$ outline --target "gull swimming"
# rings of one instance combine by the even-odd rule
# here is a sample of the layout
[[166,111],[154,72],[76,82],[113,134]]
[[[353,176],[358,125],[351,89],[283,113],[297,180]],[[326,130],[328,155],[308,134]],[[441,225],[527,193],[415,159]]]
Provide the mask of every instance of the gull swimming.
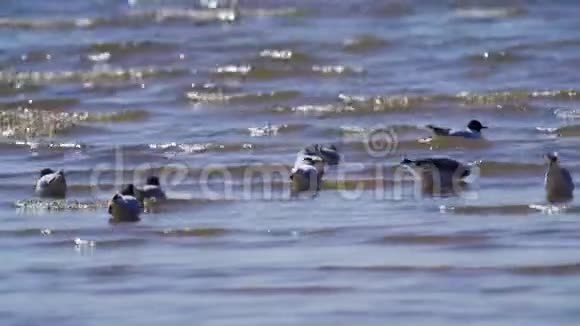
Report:
[[146,199],[147,200],[158,201],[166,199],[166,195],[161,187],[159,179],[157,176],[151,176],[147,178],[145,186],[141,189],[135,189],[135,196],[142,205]]
[[294,165],[295,167],[303,163],[303,160],[308,157],[316,157],[323,160],[324,163],[330,165],[338,165],[341,159],[337,149],[335,145],[326,145],[315,144],[308,146],[298,152],[296,161]]
[[564,202],[572,200],[575,187],[571,174],[568,170],[560,165],[557,153],[549,153],[544,156],[548,163],[548,168],[545,175],[545,187],[547,200],[552,203]]
[[449,128],[444,128],[435,126],[430,124],[430,125],[425,126],[432,131],[435,136],[455,137],[459,137],[469,139],[482,139],[482,129],[487,129],[488,127],[483,125],[480,121],[476,120],[471,120],[468,124],[466,130],[453,130]]
[[337,165],[341,159],[337,149],[335,145],[323,145],[315,144],[307,147],[302,150],[302,154],[310,156],[317,156],[323,159],[327,165]]
[[421,182],[422,189],[426,192],[435,193],[439,193],[454,190],[464,182],[464,178],[468,177],[471,173],[470,167],[450,158],[425,158],[416,160],[404,159],[400,164],[403,166],[408,167]]
[[43,197],[64,198],[66,195],[67,187],[65,175],[63,170],[55,171],[49,168],[46,168],[40,171],[40,177],[36,183],[35,191],[39,196]]
[[295,165],[290,176],[292,183],[292,190],[296,192],[309,191],[319,191],[324,171],[324,163],[323,159],[317,156],[306,156],[300,162]]
[[130,185],[125,186],[120,193],[116,193],[109,202],[108,213],[112,216],[109,221],[114,223],[125,222],[135,222],[140,221],[139,215],[141,212],[141,208],[140,204],[138,200],[135,196],[135,188],[132,184],[128,184]]

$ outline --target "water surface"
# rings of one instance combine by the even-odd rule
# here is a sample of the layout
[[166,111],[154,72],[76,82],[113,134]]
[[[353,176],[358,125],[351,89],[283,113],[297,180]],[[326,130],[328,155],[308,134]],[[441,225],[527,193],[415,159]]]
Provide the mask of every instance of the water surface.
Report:
[[[241,0],[238,8],[213,10],[192,1],[166,0],[121,2],[115,0],[72,1],[8,0],[0,8],[0,154],[0,247],[2,251],[0,317],[3,325],[182,325],[320,325],[383,324],[434,325],[576,325],[579,315],[577,300],[580,289],[580,203],[576,200],[563,210],[545,206],[543,180],[545,151],[558,151],[564,163],[578,179],[580,134],[577,66],[580,62],[579,5],[571,1],[542,2],[530,1],[305,1]],[[399,190],[393,178],[401,157],[449,156],[465,162],[480,161],[481,176],[459,196],[430,197]],[[162,174],[172,200],[134,225],[108,225],[105,201],[125,182],[141,183],[148,173]],[[341,168],[329,170],[323,190],[314,198],[289,198],[287,174],[299,149],[312,143],[336,143],[345,157]],[[472,118],[491,126],[478,145],[418,142],[429,134],[424,127],[428,123],[461,128]],[[32,185],[43,167],[65,168],[70,188],[67,204],[36,201]],[[370,153],[365,136],[377,128],[386,128],[391,145]]]

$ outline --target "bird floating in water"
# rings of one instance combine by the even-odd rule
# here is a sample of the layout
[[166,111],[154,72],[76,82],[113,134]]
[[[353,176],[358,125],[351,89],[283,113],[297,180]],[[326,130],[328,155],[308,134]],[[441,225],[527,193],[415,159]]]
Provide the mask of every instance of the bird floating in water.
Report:
[[326,164],[331,165],[338,165],[341,159],[337,149],[335,145],[323,145],[315,144],[307,147],[303,149],[301,153],[308,156],[316,156],[320,157],[324,160]]
[[342,160],[335,145],[326,145],[314,144],[303,148],[298,154],[290,178],[292,181],[293,192],[308,191],[306,190],[315,191],[319,190],[322,182],[322,178],[326,170],[326,165],[337,165]]
[[568,170],[560,165],[557,153],[549,153],[544,156],[548,163],[548,168],[545,175],[545,187],[547,200],[552,203],[557,203],[566,202],[572,200],[575,187],[571,174]]
[[482,125],[481,121],[475,120],[471,120],[468,124],[466,130],[453,130],[449,128],[444,128],[435,126],[430,124],[430,125],[425,126],[432,131],[435,136],[452,137],[459,137],[467,139],[482,139],[482,130],[489,127]]
[[46,168],[40,171],[40,177],[37,181],[35,191],[38,195],[42,197],[63,198],[66,196],[67,186],[65,175],[63,170],[55,171],[49,168]]
[[115,194],[109,202],[108,213],[112,216],[109,221],[113,223],[126,222],[135,222],[140,221],[139,216],[141,212],[141,206],[138,200],[135,196],[135,188],[133,184],[128,184],[130,185],[125,186],[120,193]]
[[456,190],[456,187],[460,185],[464,182],[464,178],[468,177],[471,173],[470,167],[450,158],[426,158],[416,160],[404,159],[400,164],[411,169],[420,180],[423,191],[436,194],[439,193],[449,192],[451,190]]
[[317,156],[306,156],[300,162],[295,165],[290,176],[292,183],[292,189],[294,192],[311,191],[318,191],[321,185],[322,177],[324,173],[324,160]]
[[146,184],[140,189],[134,188],[135,196],[142,205],[143,205],[145,201],[160,201],[166,199],[166,195],[161,187],[159,179],[157,176],[151,176],[146,179]]

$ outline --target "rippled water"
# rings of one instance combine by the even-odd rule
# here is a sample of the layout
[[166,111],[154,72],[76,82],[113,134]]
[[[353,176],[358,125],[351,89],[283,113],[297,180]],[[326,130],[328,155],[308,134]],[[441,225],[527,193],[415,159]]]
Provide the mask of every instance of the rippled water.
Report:
[[[564,164],[579,178],[580,94],[576,68],[580,62],[580,5],[572,1],[403,1],[241,0],[237,8],[210,9],[190,0],[74,1],[6,0],[0,9],[0,195],[0,247],[3,253],[0,274],[0,319],[2,325],[101,325],[112,322],[127,325],[294,325],[363,324],[446,325],[576,325],[580,312],[576,299],[580,291],[580,203],[578,199],[565,208],[547,206],[543,195],[544,152],[558,150]],[[480,164],[480,176],[458,196],[428,197],[401,190],[395,179],[396,166],[402,157],[446,156]],[[172,199],[132,225],[109,225],[105,202],[122,183],[140,182],[149,173],[160,173]],[[313,143],[336,143],[344,156],[344,164],[328,173],[322,191],[315,197],[290,198],[287,175],[299,149]],[[461,128],[474,117],[489,125],[484,143],[422,142],[428,123]],[[67,200],[58,202],[35,199],[32,185],[43,167],[65,168],[70,188]],[[391,141],[382,151],[369,151],[366,134],[383,127]]]

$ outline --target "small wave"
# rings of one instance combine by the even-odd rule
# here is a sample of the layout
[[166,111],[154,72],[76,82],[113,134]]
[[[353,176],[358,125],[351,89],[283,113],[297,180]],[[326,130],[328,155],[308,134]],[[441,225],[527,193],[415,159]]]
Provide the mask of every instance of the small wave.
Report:
[[297,16],[305,14],[301,9],[290,7],[285,8],[270,8],[266,9],[262,8],[257,8],[249,9],[239,8],[240,14],[244,16]]
[[316,294],[325,295],[356,291],[355,288],[349,287],[323,286],[295,286],[293,287],[250,287],[228,288],[218,288],[206,290],[211,292],[215,292],[244,295],[282,295],[286,294],[303,295],[318,295]]
[[77,105],[81,101],[77,98],[40,98],[38,99],[33,99],[20,101],[10,102],[0,102],[0,110],[10,109],[15,108],[22,108],[24,107],[28,109],[39,110],[46,110],[61,109]]
[[214,74],[221,76],[230,77],[240,76],[241,77],[268,78],[273,78],[284,75],[284,71],[277,71],[267,68],[253,67],[249,65],[227,65],[223,66],[219,66],[214,70]]
[[473,7],[469,8],[460,8],[456,9],[455,14],[456,17],[464,19],[473,20],[500,19],[509,18],[525,15],[526,14],[526,10],[522,8],[514,7]]
[[506,64],[522,62],[528,59],[528,58],[522,55],[505,50],[503,51],[487,51],[480,54],[468,56],[468,61],[478,64]]
[[489,237],[483,235],[473,234],[450,234],[446,235],[434,234],[400,234],[396,235],[388,235],[381,238],[379,240],[373,241],[373,243],[390,244],[405,244],[428,245],[443,245],[480,244],[488,242]]
[[227,22],[233,22],[242,17],[271,16],[293,16],[301,13],[298,9],[292,8],[264,9],[227,8],[199,9],[171,8],[161,8],[151,11],[133,11],[128,15],[131,17],[139,17],[151,20],[157,23],[174,21],[175,20],[187,20],[196,23]]
[[357,67],[351,67],[343,65],[314,65],[308,69],[301,67],[282,66],[270,67],[262,65],[226,65],[217,67],[213,72],[215,75],[225,77],[241,77],[259,79],[273,79],[293,77],[298,75],[311,74],[326,76],[351,75],[364,73],[364,69]]
[[580,119],[580,109],[556,109],[554,112],[557,118],[565,120],[573,120]]
[[[387,127],[389,130],[399,135],[410,133],[424,132],[425,128],[420,127],[412,125],[405,125],[401,124],[399,125],[391,125]],[[364,127],[350,126],[340,126],[341,134],[366,135],[373,132],[378,130],[375,128]]]
[[[36,245],[43,247],[50,247],[65,248],[73,246],[78,249],[111,248],[126,248],[137,247],[145,245],[148,241],[147,239],[139,238],[106,239],[90,239],[83,237],[78,237],[73,239],[61,239],[47,242],[47,241],[40,242]],[[70,232],[66,233],[70,235]]]
[[230,233],[235,232],[234,230],[230,230],[221,228],[181,228],[177,229],[167,229],[160,231],[156,231],[155,233],[163,237],[220,237]]
[[[580,95],[576,90],[570,89],[563,89],[561,90],[522,90],[500,91],[485,93],[474,93],[465,91],[452,95],[445,94],[427,95],[396,95],[374,96],[366,96],[342,94],[338,94],[338,99],[342,102],[360,111],[384,111],[398,109],[403,109],[408,110],[414,108],[420,108],[426,105],[455,103],[469,105],[498,105],[516,103],[537,99],[570,100],[576,100],[580,99]],[[521,108],[516,106],[502,106],[502,109],[513,109],[521,111]]]
[[182,143],[170,142],[172,143],[152,144],[147,145],[149,149],[161,151],[167,155],[194,154],[209,152],[219,152],[221,153],[245,151],[254,149],[255,145],[249,143],[231,144],[207,143]]
[[354,272],[391,273],[432,273],[439,274],[462,273],[470,272],[477,273],[488,272],[489,268],[474,268],[450,266],[446,265],[434,266],[423,266],[401,265],[381,265],[359,266],[349,266],[325,265],[318,268],[319,270],[327,272]]
[[4,17],[0,19],[0,27],[5,28],[35,29],[43,29],[66,28],[70,28],[83,27],[87,26],[92,25],[93,20],[89,19],[83,19],[81,18],[77,19],[55,18],[14,18]]
[[286,125],[279,126],[267,124],[266,126],[262,127],[252,127],[248,128],[251,137],[273,136],[276,136],[281,128],[284,128],[288,126]]
[[568,213],[571,214],[578,214],[580,211],[580,207],[569,206],[565,204],[560,205],[548,204],[532,204],[528,206],[533,209],[547,215],[552,215]]
[[386,96],[377,96],[373,97],[357,96],[343,94],[339,94],[338,99],[347,104],[362,110],[380,111],[401,108],[408,108],[419,104],[428,102],[433,100],[433,98],[425,96],[396,95]]
[[339,113],[350,112],[354,112],[356,111],[354,107],[345,105],[324,104],[326,105],[303,105],[292,107],[277,106],[271,109],[272,111],[281,113],[286,112],[296,112],[308,114],[310,113],[317,114]]
[[90,113],[86,115],[85,122],[125,122],[140,121],[144,119],[148,116],[148,112],[143,110],[126,110],[122,111],[109,113]]
[[[69,149],[75,150],[79,150],[88,148],[89,146],[85,144],[77,143],[58,143],[54,142],[32,141],[21,141],[17,140],[13,142],[3,143],[3,145],[9,145],[7,146],[13,145],[18,147],[22,146],[30,148],[31,151],[36,151],[40,149],[71,150]],[[76,155],[78,155],[78,158],[85,156],[79,152],[74,152],[76,153],[70,154],[69,158],[73,158]]]
[[32,83],[12,82],[0,82],[0,96],[11,96],[20,94],[33,93],[37,93],[43,89],[43,87]]
[[357,272],[390,273],[418,273],[441,274],[471,274],[504,273],[518,274],[528,276],[546,276],[551,275],[555,276],[576,275],[580,274],[580,263],[569,263],[567,264],[545,265],[513,266],[501,266],[495,267],[477,266],[473,267],[467,266],[454,266],[450,265],[430,266],[396,265],[381,265],[359,266],[336,266],[330,265],[318,267],[319,270],[327,272]]
[[343,49],[348,52],[356,53],[367,52],[373,51],[384,47],[388,45],[388,42],[378,37],[371,35],[361,35],[354,38],[348,39],[344,41],[343,45]]
[[129,276],[133,276],[139,272],[135,266],[122,264],[118,264],[114,265],[110,265],[94,266],[82,268],[77,269],[77,271],[89,277],[108,278],[115,278]]
[[90,18],[86,17],[72,18],[48,18],[44,17],[26,18],[0,18],[0,28],[37,29],[76,29],[83,28],[85,29],[103,27],[130,26],[147,25],[153,23],[161,23],[187,19],[196,23],[227,22],[235,21],[238,16],[236,12],[231,10],[195,10],[173,9],[168,8],[154,11],[136,11],[130,12],[126,15],[115,17],[102,17]]
[[177,20],[188,20],[197,23],[226,22],[232,22],[237,20],[239,16],[239,12],[234,9],[218,9],[202,10],[179,8],[163,8],[152,11],[133,11],[129,13],[130,17],[147,19],[159,23]]
[[183,20],[197,24],[220,23],[228,23],[237,21],[241,17],[284,16],[294,16],[302,14],[302,11],[295,8],[259,9],[230,8],[205,10],[201,9],[173,8],[160,8],[153,10],[133,10],[121,15],[107,17],[103,16],[99,17],[43,17],[21,18],[4,17],[0,19],[0,28],[25,29],[87,29],[104,27],[131,26],[138,26],[178,22]]
[[32,71],[28,72],[22,71],[10,71],[8,70],[0,71],[0,82],[11,83],[30,83],[37,84],[57,82],[98,82],[116,80],[140,80],[148,78],[156,78],[188,74],[190,71],[175,68],[149,67],[119,68],[105,67],[98,67],[87,71]]
[[49,236],[55,234],[55,230],[48,229],[44,228],[43,229],[39,228],[24,228],[26,229],[6,230],[0,230],[0,235],[3,237],[28,237]]
[[542,133],[546,134],[553,135],[558,133],[559,128],[553,127],[536,127],[536,130]]
[[27,62],[31,63],[38,62],[46,62],[52,60],[53,55],[51,53],[40,50],[31,50],[27,52],[23,54],[22,54],[16,58],[13,58],[17,61]]
[[411,141],[407,141],[400,143],[399,148],[412,149],[428,146],[429,150],[433,151],[440,150],[456,149],[469,150],[479,150],[489,148],[493,146],[493,142],[491,142],[485,139],[480,139],[474,140],[470,139],[466,139],[458,137],[437,137],[433,138],[432,136],[427,138],[421,138],[416,141],[417,144],[423,144],[419,147]]
[[530,207],[530,205],[520,205],[516,204],[514,205],[484,206],[473,206],[469,205],[465,206],[441,206],[440,209],[441,212],[457,214],[464,215],[475,215],[484,216],[492,214],[505,215],[527,215],[539,212],[537,210]]
[[80,124],[88,122],[121,122],[141,120],[146,116],[147,112],[138,110],[107,113],[71,112],[57,112],[42,110],[36,110],[25,108],[19,108],[15,110],[0,111],[0,135],[9,138],[23,138],[48,137],[59,133],[63,133],[69,131]]
[[110,52],[101,52],[99,53],[93,53],[87,54],[87,58],[91,61],[97,62],[101,62],[108,61],[111,57],[111,56]]
[[158,23],[179,20],[188,20],[197,23],[226,22],[233,22],[242,17],[273,16],[292,16],[300,14],[300,10],[293,8],[265,9],[246,9],[240,8],[232,9],[228,8],[220,9],[201,10],[178,8],[162,8],[152,11],[133,11],[128,15],[131,17],[144,18]]
[[99,210],[108,206],[108,204],[106,201],[96,202],[83,202],[75,200],[53,200],[31,199],[25,200],[20,200],[14,203],[15,207],[21,210],[28,211],[52,211],[75,210]]
[[246,93],[241,93],[227,94],[219,92],[213,92],[193,91],[186,93],[186,97],[190,100],[195,102],[218,103],[257,103],[269,101],[283,101],[296,98],[300,95],[300,92],[294,91],[276,91],[268,92]]
[[94,243],[94,246],[98,246],[100,248],[118,248],[135,247],[145,245],[148,241],[147,239],[139,238],[124,238],[120,239],[108,239],[92,240],[88,240],[90,245],[91,242]]
[[554,51],[559,50],[563,50],[566,48],[577,48],[580,44],[580,39],[573,36],[570,36],[574,38],[559,38],[552,40],[542,40],[536,41],[530,40],[529,42],[519,43],[506,49],[517,51],[534,52],[539,51],[552,50]]
[[398,2],[389,2],[385,4],[380,3],[381,7],[376,9],[372,11],[372,14],[376,14],[382,17],[386,17],[395,18],[407,16],[413,14],[415,10],[412,4],[408,2],[402,2],[396,1]]
[[361,67],[350,67],[343,65],[315,65],[311,68],[313,72],[322,74],[323,75],[347,75],[360,74],[364,73],[364,69]]
[[294,50],[286,49],[264,49],[258,54],[262,58],[266,58],[274,61],[293,62],[304,62],[310,59],[308,55],[298,52]]
[[178,45],[173,43],[153,41],[146,40],[148,41],[137,41],[115,42],[94,43],[88,46],[84,51],[86,52],[86,56],[89,60],[98,62],[109,61],[109,59],[133,55],[140,55],[146,52],[165,52],[178,49]]
[[547,265],[524,266],[510,268],[509,270],[514,273],[529,276],[557,276],[576,275],[580,274],[580,263],[571,263],[567,264]]
[[145,40],[147,41],[135,41],[115,42],[111,42],[93,43],[88,46],[87,51],[92,52],[98,52],[123,53],[140,53],[144,51],[157,50],[169,50],[178,48],[178,44],[163,42]]

